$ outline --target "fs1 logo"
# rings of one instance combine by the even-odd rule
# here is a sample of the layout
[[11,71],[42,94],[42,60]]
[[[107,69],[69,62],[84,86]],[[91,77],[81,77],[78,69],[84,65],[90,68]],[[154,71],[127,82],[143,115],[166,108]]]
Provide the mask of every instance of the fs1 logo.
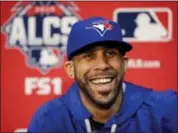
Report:
[[117,8],[113,13],[114,21],[119,22],[122,28],[122,33],[125,41],[140,42],[167,42],[171,40],[172,38],[172,11],[168,8]]
[[27,58],[27,63],[29,66],[39,68],[42,73],[46,73],[48,71],[52,68],[60,66],[64,57],[63,57],[66,50],[66,47],[68,35],[71,29],[72,24],[79,20],[80,16],[76,12],[78,8],[73,2],[47,1],[35,1],[31,2],[18,2],[12,9],[13,12],[15,12],[9,20],[3,25],[3,30],[7,36],[7,40],[6,44],[7,48],[11,47],[20,49]]

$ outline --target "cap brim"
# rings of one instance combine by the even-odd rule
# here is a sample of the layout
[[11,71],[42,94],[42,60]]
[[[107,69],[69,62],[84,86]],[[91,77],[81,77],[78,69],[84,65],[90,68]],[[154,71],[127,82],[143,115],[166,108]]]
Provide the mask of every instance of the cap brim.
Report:
[[125,53],[130,51],[133,48],[132,45],[126,42],[122,41],[100,41],[92,43],[86,45],[83,47],[82,47],[76,51],[70,54],[69,56],[69,60],[74,56],[75,56],[88,50],[98,46],[110,47],[114,48],[118,48],[122,55],[125,55]]

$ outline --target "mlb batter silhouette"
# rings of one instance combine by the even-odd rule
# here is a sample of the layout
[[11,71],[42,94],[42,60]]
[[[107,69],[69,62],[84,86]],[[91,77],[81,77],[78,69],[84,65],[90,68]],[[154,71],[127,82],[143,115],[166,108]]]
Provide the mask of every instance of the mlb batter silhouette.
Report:
[[58,63],[58,59],[52,50],[52,49],[47,48],[49,49],[43,48],[41,51],[40,56],[41,56],[39,61],[41,65],[54,65]]
[[164,27],[159,25],[156,23],[151,23],[151,20],[148,14],[144,13],[139,13],[141,14],[138,14],[135,20],[135,21],[137,25],[137,26],[134,32],[134,36],[139,40],[159,40],[161,38],[166,36],[167,34],[167,32]]

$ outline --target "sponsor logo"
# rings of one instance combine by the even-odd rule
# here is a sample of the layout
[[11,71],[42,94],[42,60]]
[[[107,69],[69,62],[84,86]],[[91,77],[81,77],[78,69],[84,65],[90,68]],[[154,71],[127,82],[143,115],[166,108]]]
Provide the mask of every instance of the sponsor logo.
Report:
[[6,36],[6,48],[16,48],[24,54],[26,58],[26,62],[29,67],[36,68],[42,73],[45,74],[53,68],[58,67],[63,63],[64,54],[66,50],[67,41],[68,35],[71,29],[72,24],[79,20],[80,16],[76,12],[78,8],[73,2],[53,1],[35,1],[31,2],[19,2],[12,8],[12,12],[15,12],[3,26],[2,29]]
[[49,78],[51,77],[26,77],[25,80],[25,87],[24,85],[25,90],[24,91],[25,95],[29,96],[33,95],[37,95],[41,96],[53,94],[56,95],[61,95],[62,93],[62,79],[59,77]]
[[138,58],[136,59],[129,59],[128,62],[128,68],[133,69],[160,69],[161,68],[161,64],[159,60],[146,60]]
[[172,11],[168,8],[117,8],[113,13],[114,21],[119,22],[122,28],[123,40],[127,41],[138,42],[167,42],[171,40],[172,38]]

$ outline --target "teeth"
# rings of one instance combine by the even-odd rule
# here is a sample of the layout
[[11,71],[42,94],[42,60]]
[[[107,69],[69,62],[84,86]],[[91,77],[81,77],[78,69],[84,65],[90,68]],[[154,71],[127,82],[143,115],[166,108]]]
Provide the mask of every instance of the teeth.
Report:
[[92,80],[93,83],[98,84],[103,84],[111,82],[112,79],[110,78],[104,78],[102,79],[98,79]]

